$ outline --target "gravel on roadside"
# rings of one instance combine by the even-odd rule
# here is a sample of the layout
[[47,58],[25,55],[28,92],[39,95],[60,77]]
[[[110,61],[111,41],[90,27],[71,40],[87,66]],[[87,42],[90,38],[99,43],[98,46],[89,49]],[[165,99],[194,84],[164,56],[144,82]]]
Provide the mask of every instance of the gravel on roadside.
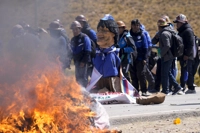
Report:
[[[200,133],[200,110],[198,109],[194,111],[182,112],[174,112],[166,114],[151,115],[141,116],[136,116],[125,118],[112,119],[110,120],[111,124],[111,129],[118,129],[122,130],[122,133]],[[180,124],[174,124],[174,120],[179,117],[181,121]]]

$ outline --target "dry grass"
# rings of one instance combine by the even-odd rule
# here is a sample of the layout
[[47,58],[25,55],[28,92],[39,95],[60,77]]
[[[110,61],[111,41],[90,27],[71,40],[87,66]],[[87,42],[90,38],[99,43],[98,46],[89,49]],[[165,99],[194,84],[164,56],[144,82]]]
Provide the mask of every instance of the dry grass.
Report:
[[[200,11],[199,13],[200,5],[200,1],[198,0],[152,0],[134,0],[136,1],[129,0],[123,1],[125,0],[55,0],[38,0],[38,5],[37,9],[38,11],[37,18],[37,22],[40,27],[47,28],[49,23],[53,20],[57,18],[61,19],[65,28],[68,32],[71,37],[72,35],[69,26],[76,16],[80,14],[84,14],[87,17],[92,28],[96,29],[97,24],[100,18],[105,14],[109,13],[113,15],[116,20],[122,20],[126,23],[128,30],[130,27],[130,20],[137,18],[145,25],[147,30],[149,31],[151,36],[155,34],[157,30],[156,22],[159,17],[165,14],[169,16],[173,20],[177,15],[181,13],[185,14],[188,18],[189,22],[192,26],[194,30],[196,35],[200,36],[200,32],[199,27],[200,23],[199,18],[200,20]],[[27,20],[31,25],[35,25],[35,0],[15,0],[15,2],[11,0],[0,0],[0,7],[5,7],[6,9],[0,8],[6,12],[0,12],[0,17],[4,16],[5,19],[1,20],[7,26],[11,27],[22,19]]]

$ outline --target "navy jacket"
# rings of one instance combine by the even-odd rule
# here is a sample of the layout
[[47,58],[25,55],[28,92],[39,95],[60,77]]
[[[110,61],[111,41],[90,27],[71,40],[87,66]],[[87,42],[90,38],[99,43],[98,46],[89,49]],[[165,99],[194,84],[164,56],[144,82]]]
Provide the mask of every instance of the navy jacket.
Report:
[[83,33],[80,33],[79,35],[72,38],[71,41],[71,47],[72,49],[74,62],[80,62],[87,63],[91,62],[91,55],[90,57],[91,49],[91,42],[88,36]]
[[134,41],[137,48],[137,54],[138,52],[137,56],[137,60],[146,60],[148,56],[148,47],[149,49],[148,45],[147,38],[142,31],[141,31],[137,33],[133,33],[131,29],[130,32],[130,33]]

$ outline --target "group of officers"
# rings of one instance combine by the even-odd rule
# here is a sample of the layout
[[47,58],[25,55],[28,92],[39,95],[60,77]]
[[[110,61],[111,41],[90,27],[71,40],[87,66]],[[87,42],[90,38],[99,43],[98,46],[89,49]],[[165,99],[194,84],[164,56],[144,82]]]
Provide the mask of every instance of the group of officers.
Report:
[[[187,94],[196,94],[194,83],[194,75],[199,64],[199,52],[193,57],[193,52],[191,48],[194,44],[190,34],[194,34],[191,27],[188,22],[186,16],[182,14],[178,15],[174,21],[177,25],[177,29],[181,37],[183,37],[183,41],[185,48],[183,55],[179,59],[181,67],[181,84],[179,85],[176,81],[176,74],[172,71],[178,69],[174,66],[176,60],[170,52],[171,40],[171,33],[163,30],[167,29],[173,31],[174,31],[174,27],[170,21],[168,16],[165,15],[160,17],[157,22],[158,27],[158,31],[152,40],[151,37],[139,20],[135,19],[131,21],[131,29],[127,30],[125,23],[122,21],[115,21],[112,15],[107,14],[102,18],[100,19],[97,28],[97,32],[91,28],[85,16],[81,15],[77,16],[70,26],[73,33],[73,38],[69,39],[63,26],[59,19],[55,20],[49,24],[48,31],[51,37],[51,40],[48,47],[48,50],[51,55],[50,59],[56,59],[57,56],[62,63],[63,70],[70,67],[72,58],[75,66],[75,76],[77,81],[81,86],[86,87],[88,84],[88,80],[92,73],[94,67],[102,76],[91,91],[92,93],[105,92],[121,92],[120,83],[120,76],[124,76],[138,91],[141,91],[142,96],[146,96],[147,91],[152,93],[160,91],[169,95],[171,91],[173,95],[178,94],[183,94],[186,89],[186,82],[188,86]],[[150,63],[150,59],[152,55],[151,47],[159,41],[159,59],[157,55],[153,64]],[[18,30],[24,26],[19,24],[13,28],[13,35],[23,34]],[[36,32],[32,32],[41,39],[40,33],[47,33],[45,29],[40,29]],[[157,71],[155,75],[151,71],[155,64],[157,64]],[[188,73],[188,76],[187,80],[184,79],[186,69]],[[162,89],[160,89],[160,85],[162,85]],[[30,27],[24,27],[28,29]],[[148,88],[147,85],[147,80],[148,82]]]

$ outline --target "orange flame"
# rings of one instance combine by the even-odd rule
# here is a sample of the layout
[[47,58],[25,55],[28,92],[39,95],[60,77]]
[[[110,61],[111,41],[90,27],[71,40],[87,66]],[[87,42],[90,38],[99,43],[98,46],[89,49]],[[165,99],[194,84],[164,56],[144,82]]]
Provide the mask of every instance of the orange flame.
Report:
[[16,133],[20,132],[31,133],[65,133],[88,133],[92,132],[97,129],[91,127],[91,123],[89,117],[95,116],[95,113],[91,112],[89,108],[89,99],[85,99],[82,94],[80,86],[76,82],[74,77],[66,77],[60,69],[58,63],[54,62],[50,62],[45,54],[41,49],[36,52],[32,50],[28,52],[10,53],[5,52],[3,58],[1,59],[0,78],[0,132],[6,133],[7,132],[11,132]]
[[12,94],[12,100],[5,94],[1,95],[1,97],[4,95],[3,101],[8,103],[0,108],[1,112],[0,127],[0,132],[18,132],[22,131],[27,132],[34,132],[36,131],[44,133],[49,132],[83,132],[87,132],[91,131],[90,125],[91,125],[88,119],[89,116],[94,116],[94,114],[90,112],[90,109],[85,107],[81,93],[79,85],[75,81],[73,77],[66,77],[57,71],[49,73],[45,73],[39,76],[24,80],[22,84],[18,83],[14,86],[10,86],[9,90],[13,90],[9,96]]
[[28,133],[118,133],[114,129],[113,131],[105,130],[100,130],[92,126],[92,124],[89,118],[95,116],[95,113],[90,111],[90,99],[83,96],[80,85],[78,85],[73,76],[66,77],[59,66],[58,58],[53,61],[50,59],[41,47],[37,48],[29,47],[25,45],[20,47],[17,46],[4,51],[4,52],[0,57],[1,62],[0,73],[0,133],[17,133],[21,132]]

